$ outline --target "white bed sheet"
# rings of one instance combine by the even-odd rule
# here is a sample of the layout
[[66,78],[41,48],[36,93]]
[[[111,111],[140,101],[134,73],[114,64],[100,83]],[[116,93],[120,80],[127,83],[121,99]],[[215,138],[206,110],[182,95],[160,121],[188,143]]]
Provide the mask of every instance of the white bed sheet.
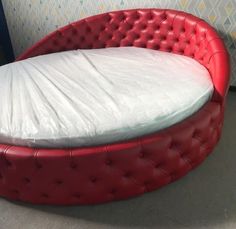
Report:
[[196,61],[187,57],[169,53],[133,47],[125,47],[121,48],[113,48],[69,51],[40,56],[13,63],[0,67],[0,142],[19,145],[38,147],[60,147],[91,146],[120,141],[148,134],[170,126],[186,118],[201,108],[212,96],[213,86],[210,75],[204,67]]

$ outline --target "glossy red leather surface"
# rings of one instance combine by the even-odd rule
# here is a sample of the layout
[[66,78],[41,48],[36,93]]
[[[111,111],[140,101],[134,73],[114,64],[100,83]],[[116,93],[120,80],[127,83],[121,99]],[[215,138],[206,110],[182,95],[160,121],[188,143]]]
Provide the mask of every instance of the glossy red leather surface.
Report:
[[0,195],[12,199],[16,199],[39,204],[91,204],[123,199],[156,189],[181,177],[201,163],[212,150],[219,139],[223,122],[224,106],[224,99],[227,92],[229,80],[229,62],[227,52],[222,41],[214,30],[204,21],[186,13],[172,10],[148,9],[129,10],[107,13],[88,18],[71,24],[50,34],[19,57],[18,60],[43,54],[80,48],[99,48],[119,46],[137,46],[177,53],[195,58],[209,70],[216,89],[213,98],[198,112],[178,124],[157,133],[128,141],[119,143],[88,148],[60,149],[41,149],[4,145],[0,145]]

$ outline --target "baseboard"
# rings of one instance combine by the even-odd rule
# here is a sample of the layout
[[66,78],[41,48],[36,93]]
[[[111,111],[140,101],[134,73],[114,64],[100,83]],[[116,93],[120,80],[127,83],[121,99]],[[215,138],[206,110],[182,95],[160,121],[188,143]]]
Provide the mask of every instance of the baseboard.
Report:
[[236,92],[236,86],[231,86],[230,85],[229,90],[232,91]]

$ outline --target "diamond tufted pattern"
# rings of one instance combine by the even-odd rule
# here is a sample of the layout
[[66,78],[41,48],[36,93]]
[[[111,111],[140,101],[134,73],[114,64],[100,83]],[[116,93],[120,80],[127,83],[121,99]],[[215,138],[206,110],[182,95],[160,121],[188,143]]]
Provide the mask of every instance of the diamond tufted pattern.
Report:
[[156,189],[178,179],[201,163],[213,149],[219,139],[223,122],[224,106],[224,99],[228,89],[229,75],[228,55],[223,43],[214,30],[204,21],[189,14],[172,10],[144,9],[142,10],[129,10],[113,12],[95,16],[73,23],[50,34],[20,56],[18,60],[48,53],[81,48],[85,49],[124,46],[135,46],[161,50],[189,56],[196,59],[208,69],[211,74],[215,88],[214,96],[203,108],[192,116],[173,126],[154,134],[124,142],[96,147],[63,149],[36,149],[24,147],[5,145],[0,145],[0,195],[12,199],[16,199],[39,204],[91,204],[123,199]]
[[[52,33],[37,43],[18,58],[18,60],[34,56],[50,53],[76,49],[87,49],[126,46],[133,46],[147,48],[175,53],[188,56],[194,58],[206,67],[210,72],[216,88],[214,98],[215,101],[219,101],[224,98],[228,88],[229,78],[228,54],[222,41],[213,28],[209,26],[206,22],[190,14],[181,11],[157,9],[142,9],[138,10],[129,10],[112,12],[90,17],[68,25]],[[217,67],[221,64],[221,68]]]
[[223,110],[221,104],[214,102],[208,102],[203,109],[188,119],[180,123],[158,133],[122,143],[90,148],[58,149],[37,149],[14,146],[0,145],[0,195],[13,199],[17,199],[29,202],[41,204],[91,204],[121,199],[137,195],[156,189],[173,181],[181,177],[202,162],[211,151],[219,139],[223,120]]

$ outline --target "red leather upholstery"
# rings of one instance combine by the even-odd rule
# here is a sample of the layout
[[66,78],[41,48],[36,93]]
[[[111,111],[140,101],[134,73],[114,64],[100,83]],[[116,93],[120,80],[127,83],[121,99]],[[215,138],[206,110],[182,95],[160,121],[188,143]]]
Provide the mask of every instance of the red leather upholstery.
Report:
[[139,10],[130,10],[111,12],[87,18],[66,26],[54,32],[43,39],[19,57],[18,60],[34,56],[61,51],[76,49],[86,49],[125,46],[135,46],[171,52],[188,56],[197,60],[207,68],[209,69],[216,89],[214,99],[219,101],[224,98],[228,88],[229,78],[229,65],[228,54],[222,41],[213,28],[209,26],[206,22],[192,15],[182,12],[173,10],[151,9],[143,9]]
[[136,46],[162,50],[181,54],[193,57],[208,68],[215,86],[215,93],[212,99],[199,111],[182,122],[157,133],[128,141],[119,143],[88,148],[60,149],[41,149],[4,145],[0,145],[0,195],[12,199],[17,199],[33,203],[46,204],[91,204],[126,198],[159,188],[181,177],[202,162],[212,150],[219,139],[223,122],[224,104],[224,99],[227,92],[229,80],[229,68],[228,55],[223,43],[214,30],[202,20],[186,13],[172,10],[146,9],[142,10],[129,10],[107,13],[85,19],[69,25],[51,34],[39,42],[18,58],[20,60],[30,57],[48,53],[79,48],[96,48],[120,46]]

